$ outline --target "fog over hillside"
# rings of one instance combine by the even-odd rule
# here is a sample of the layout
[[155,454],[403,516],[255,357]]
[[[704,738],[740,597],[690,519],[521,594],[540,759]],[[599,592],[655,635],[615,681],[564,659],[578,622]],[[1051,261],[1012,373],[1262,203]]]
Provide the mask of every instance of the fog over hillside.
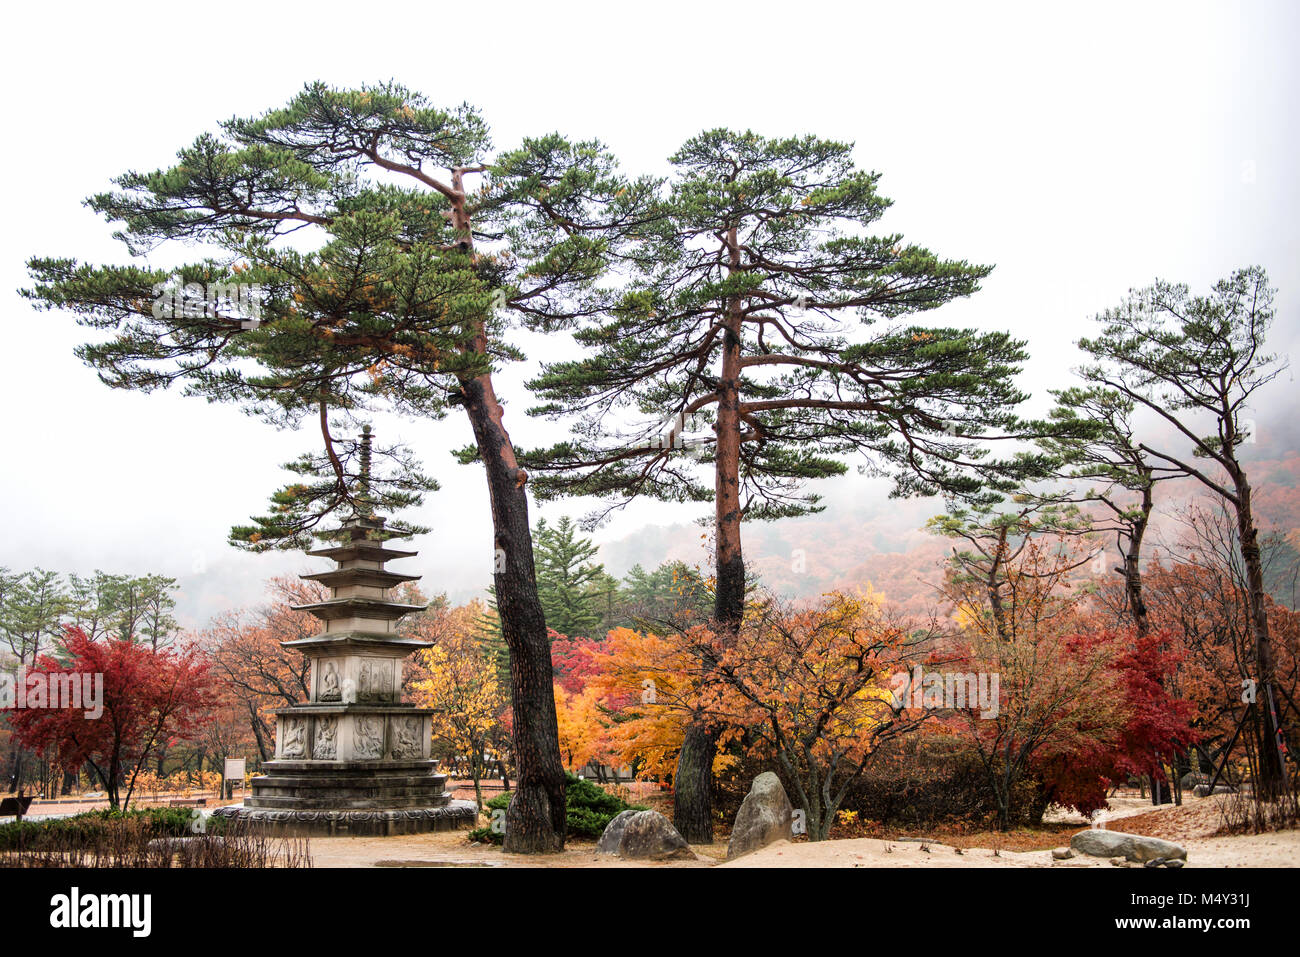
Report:
[[[746,559],[764,584],[791,598],[813,597],[830,588],[851,588],[869,582],[889,600],[919,613],[934,602],[933,584],[941,579],[939,563],[952,544],[924,531],[926,521],[944,509],[940,498],[891,499],[889,482],[851,473],[817,485],[827,511],[803,517],[745,526]],[[162,560],[150,569],[179,578],[178,616],[186,627],[201,627],[215,614],[261,603],[267,579],[276,575],[295,575],[322,567],[322,562],[298,553],[244,554],[226,546],[217,549],[159,552]],[[657,509],[679,513],[678,521],[632,524],[623,514],[591,534],[600,547],[599,559],[609,573],[621,578],[636,564],[648,569],[673,559],[710,569],[709,529],[690,517],[709,515],[709,505],[665,507],[642,502],[629,511],[637,517]],[[420,585],[429,594],[444,593],[456,605],[482,596],[490,582],[490,556],[439,531],[440,509],[461,507],[473,515],[487,509],[472,481],[467,488],[434,494],[425,508],[434,531],[412,542],[421,554],[402,564],[412,573],[426,576]],[[1285,437],[1294,426],[1289,416],[1268,416],[1259,421],[1260,436],[1247,451],[1262,527],[1289,531],[1300,527],[1300,455]],[[1178,535],[1177,512],[1201,492],[1194,482],[1184,481],[1165,486],[1159,491],[1151,545],[1166,548]],[[533,512],[552,521],[565,514],[578,518],[591,508],[590,501],[547,503]],[[76,549],[66,542],[45,561],[50,568],[79,570],[84,566]],[[164,542],[164,528],[152,530]],[[456,470],[473,478],[472,469]]]

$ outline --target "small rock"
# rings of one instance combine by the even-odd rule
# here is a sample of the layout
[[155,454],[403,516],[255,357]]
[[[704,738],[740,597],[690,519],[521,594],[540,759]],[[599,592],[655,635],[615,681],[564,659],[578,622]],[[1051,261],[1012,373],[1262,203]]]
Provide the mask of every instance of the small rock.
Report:
[[1235,793],[1237,789],[1229,785],[1216,785],[1212,792],[1207,784],[1202,784],[1195,787],[1192,793],[1197,797],[1206,797],[1212,794],[1216,794]]
[[1143,866],[1147,868],[1156,868],[1160,867],[1166,863],[1165,858],[1155,858],[1145,862]]
[[1073,858],[1074,855],[1070,848],[1066,847],[1060,847],[1052,850],[1051,854],[1054,860],[1067,860]]
[[1165,866],[1167,867],[1176,869],[1181,868],[1186,864],[1186,861],[1179,859],[1173,859],[1165,861]]

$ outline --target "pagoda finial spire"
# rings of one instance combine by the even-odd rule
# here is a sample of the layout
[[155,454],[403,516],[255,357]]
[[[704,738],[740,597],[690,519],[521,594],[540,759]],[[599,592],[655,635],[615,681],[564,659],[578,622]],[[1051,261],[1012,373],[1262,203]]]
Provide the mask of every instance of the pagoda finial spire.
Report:
[[358,508],[363,517],[373,517],[373,511],[371,496],[371,467],[372,435],[371,426],[367,424],[362,427],[360,454],[360,483],[358,503]]

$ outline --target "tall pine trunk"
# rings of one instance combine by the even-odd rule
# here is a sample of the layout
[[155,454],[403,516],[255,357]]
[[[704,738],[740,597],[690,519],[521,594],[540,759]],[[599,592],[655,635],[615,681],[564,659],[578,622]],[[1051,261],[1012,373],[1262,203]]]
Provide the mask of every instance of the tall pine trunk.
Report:
[[563,849],[566,830],[565,780],[559,748],[550,645],[536,583],[525,483],[526,475],[518,466],[489,377],[485,375],[463,384],[464,402],[487,475],[495,540],[494,585],[503,638],[509,650],[514,756],[519,778],[507,812],[504,850],[517,853],[545,853]]
[[1255,645],[1258,680],[1256,713],[1260,716],[1257,731],[1260,755],[1259,779],[1256,783],[1256,798],[1267,798],[1283,793],[1286,788],[1286,773],[1282,761],[1283,739],[1273,686],[1275,666],[1269,632],[1261,553],[1252,508],[1251,489],[1244,473],[1238,468],[1234,477],[1237,500],[1235,504],[1240,544],[1246,579],[1251,628]]
[[1151,490],[1149,483],[1144,489],[1140,515],[1135,519],[1124,559],[1123,571],[1125,582],[1125,592],[1134,621],[1138,639],[1146,637],[1150,629],[1148,611],[1144,600],[1140,561],[1141,550],[1153,505]]
[[1002,585],[1003,566],[1006,559],[1008,528],[1002,527],[998,532],[998,536],[984,584],[989,602],[996,633],[1000,641],[1007,642],[1012,640],[1011,628],[1008,622],[1001,589]]
[[[507,811],[503,847],[509,853],[544,853],[563,850],[566,834],[565,777],[559,749],[550,645],[536,582],[524,471],[520,468],[503,421],[503,408],[496,397],[490,372],[461,383],[464,404],[487,476],[495,541],[494,586],[502,634],[509,651],[514,756],[519,778]],[[473,257],[473,232],[467,209],[462,170],[452,174],[451,221],[463,250]],[[479,323],[471,348],[484,356],[489,347],[483,322]]]
[[[741,538],[742,512],[739,493],[739,457],[741,438],[739,391],[742,317],[740,300],[732,299],[728,307],[718,394],[715,455],[715,527],[716,569],[714,622],[715,635],[726,645],[737,635],[744,615],[745,574]],[[716,752],[717,731],[703,718],[688,726],[682,745],[674,778],[674,826],[689,843],[713,843],[713,762]],[[739,266],[739,250],[734,227],[727,235],[731,269]],[[713,663],[706,660],[703,664],[707,670]]]
[[[1150,629],[1148,612],[1144,601],[1140,562],[1141,550],[1153,505],[1150,482],[1150,471],[1146,473],[1147,483],[1143,489],[1140,513],[1134,519],[1129,536],[1127,547],[1122,557],[1125,593],[1130,611],[1134,621],[1137,639],[1141,640],[1149,634]],[[1177,783],[1175,779],[1164,783],[1159,780],[1159,771],[1164,765],[1161,754],[1155,753],[1156,770],[1152,775],[1152,805],[1159,805],[1174,802]],[[1160,681],[1163,687],[1163,677]]]

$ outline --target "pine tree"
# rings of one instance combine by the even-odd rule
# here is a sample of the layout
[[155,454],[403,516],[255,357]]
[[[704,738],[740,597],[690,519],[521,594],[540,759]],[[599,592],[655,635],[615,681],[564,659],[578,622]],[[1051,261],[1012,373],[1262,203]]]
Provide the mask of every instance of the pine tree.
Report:
[[[974,293],[991,267],[943,259],[896,236],[868,233],[890,204],[876,189],[879,176],[855,168],[851,145],[809,137],[776,139],[718,129],[693,137],[671,158],[677,176],[629,256],[639,274],[610,316],[583,325],[576,337],[590,354],[546,367],[532,385],[546,401],[535,413],[577,418],[572,440],[527,455],[539,496],[594,495],[619,503],[637,496],[713,503],[716,541],[715,628],[734,633],[742,620],[746,577],[741,540],[742,521],[782,518],[820,510],[817,496],[800,491],[807,481],[843,474],[847,454],[863,454],[868,470],[893,477],[896,495],[931,494],[978,497],[987,485],[1010,490],[1023,476],[1044,471],[1033,456],[994,460],[976,440],[1000,433],[1023,434],[1013,410],[1023,397],[1011,381],[1026,353],[1010,335],[894,322]],[[711,842],[712,734],[703,724],[688,731],[675,778],[675,824],[688,841]],[[626,434],[609,434],[609,409],[626,409],[640,417]],[[706,479],[693,468],[696,459],[712,473]]]
[[[493,155],[484,119],[468,105],[442,110],[394,83],[342,91],[314,82],[282,109],[230,121],[181,150],[175,167],[119,177],[118,190],[91,198],[92,209],[124,225],[118,235],[135,254],[165,243],[203,243],[217,250],[212,258],[170,269],[84,266],[71,259],[32,259],[35,288],[24,293],[46,307],[68,309],[106,337],[78,349],[108,385],[147,391],[182,382],[188,395],[235,403],[281,426],[316,419],[325,454],[302,465],[313,481],[281,489],[268,522],[235,532],[253,546],[278,538],[295,548],[324,513],[358,506],[329,418],[382,410],[435,419],[458,407],[469,417],[475,441],[460,459],[480,462],[487,478],[494,533],[494,579],[506,643],[511,651],[515,752],[520,778],[507,814],[505,847],[520,852],[552,851],[564,846],[565,802],[545,625],[535,585],[525,473],[517,461],[492,376],[499,363],[522,357],[504,335],[509,320],[544,330],[598,311],[608,294],[600,281],[621,238],[638,219],[649,186],[626,181],[599,142],[573,143],[554,133]],[[282,239],[291,232],[306,240],[291,246]]]
[[501,626],[501,622],[495,595],[495,586],[489,586],[486,590],[488,596],[485,602],[483,612],[476,617],[475,624],[480,634],[485,653],[494,663],[498,676],[502,681],[504,686],[508,681],[510,669],[510,657]]
[[595,589],[603,572],[603,565],[591,561],[599,551],[590,539],[578,537],[576,525],[565,515],[553,528],[541,518],[535,526],[533,536],[536,558],[538,589],[548,628],[569,637],[604,637],[595,631],[601,620],[601,614],[597,607]]
[[[0,569],[0,637],[16,657],[18,668],[34,667],[44,648],[55,645],[61,635],[65,617],[71,607],[70,596],[59,573],[39,568],[10,576],[6,569]],[[15,746],[8,775],[8,791],[19,789],[23,775],[24,748]]]
[[1080,371],[1086,383],[1112,391],[1165,423],[1179,442],[1138,441],[1137,449],[1157,462],[1191,476],[1226,505],[1235,517],[1255,649],[1260,707],[1255,731],[1261,763],[1256,795],[1273,795],[1286,788],[1286,738],[1274,685],[1274,658],[1269,629],[1263,565],[1251,484],[1241,456],[1241,446],[1252,439],[1252,424],[1243,414],[1255,395],[1282,372],[1286,364],[1264,347],[1274,315],[1275,290],[1269,286],[1266,272],[1258,266],[1239,270],[1215,284],[1208,295],[1192,296],[1187,286],[1159,281],[1144,289],[1132,291],[1123,303],[1098,315],[1099,335],[1080,339],[1079,345],[1093,360]]
[[0,605],[0,637],[16,657],[18,666],[33,666],[45,648],[56,642],[61,635],[65,617],[72,608],[71,598],[59,573],[37,567],[27,572],[14,575],[3,583]]
[[1064,432],[1044,438],[1044,445],[1062,460],[1064,472],[1067,478],[1091,480],[1096,483],[1083,494],[1079,501],[1099,504],[1106,510],[1103,519],[1093,522],[1093,531],[1113,533],[1121,562],[1115,570],[1123,575],[1126,600],[1139,639],[1145,638],[1150,628],[1142,587],[1141,554],[1154,507],[1156,483],[1186,476],[1181,469],[1155,459],[1141,448],[1132,421],[1136,403],[1111,390],[1096,387],[1076,388],[1051,391],[1058,404],[1050,413],[1053,420],[1068,427]]
[[588,595],[590,606],[598,616],[598,623],[594,630],[596,639],[603,639],[609,631],[623,624],[624,620],[622,599],[619,580],[603,570],[603,565],[601,570],[592,580],[589,586]]
[[663,562],[652,571],[646,572],[639,564],[630,569],[623,581],[621,592],[626,622],[632,627],[653,630],[665,628],[684,628],[687,624],[705,620],[711,615],[713,605],[712,592],[697,570],[679,560]]
[[[1090,518],[1073,503],[1067,491],[1043,494],[1022,493],[998,502],[985,502],[969,505],[953,502],[945,513],[926,522],[929,530],[963,544],[954,547],[948,562],[950,586],[982,592],[986,596],[994,633],[1001,641],[1010,642],[1016,639],[1017,593],[1012,584],[1012,574],[1036,535],[1078,536],[1090,534],[1092,527]],[[1061,571],[1071,571],[1093,559],[1090,554]]]

